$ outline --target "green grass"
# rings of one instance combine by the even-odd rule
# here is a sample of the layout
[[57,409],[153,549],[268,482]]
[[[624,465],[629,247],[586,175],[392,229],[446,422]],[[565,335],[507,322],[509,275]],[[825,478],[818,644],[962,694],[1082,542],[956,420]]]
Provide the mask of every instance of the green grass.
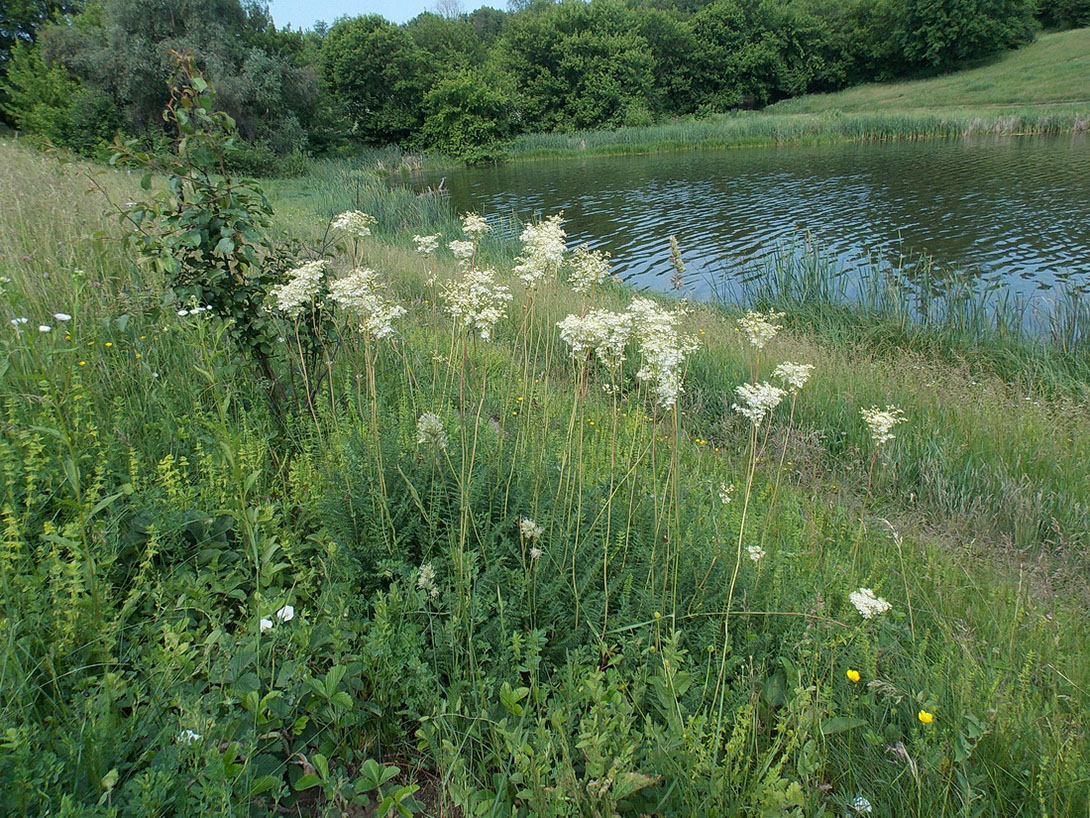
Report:
[[528,134],[517,137],[511,150],[512,157],[529,159],[591,154],[653,153],[659,151],[853,141],[963,137],[978,134],[1005,135],[1086,132],[1090,123],[1090,28],[1040,36],[1037,42],[999,58],[992,64],[926,80],[866,85],[833,94],[812,95],[784,101],[759,112],[738,112],[699,120],[687,119],[652,126],[560,134]]
[[767,112],[787,114],[820,113],[834,110],[849,113],[945,108],[976,109],[991,107],[1012,108],[1019,106],[1083,105],[1090,103],[1090,28],[1041,35],[1035,42],[1015,51],[1006,52],[984,65],[928,79],[863,85],[832,94],[816,94],[786,100],[770,107]]
[[[758,362],[736,332],[737,305],[697,305],[679,321],[700,343],[688,359],[677,416],[656,406],[639,378],[636,343],[620,375],[574,367],[555,322],[588,307],[624,310],[633,293],[613,285],[584,298],[553,282],[531,298],[511,271],[511,244],[495,237],[481,251],[514,296],[489,343],[456,330],[442,306],[441,283],[460,275],[446,250],[426,262],[411,250],[411,232],[430,228],[459,239],[452,216],[359,177],[383,223],[361,257],[407,310],[392,341],[368,342],[331,304],[325,317],[338,328],[323,389],[277,421],[262,381],[216,318],[180,316],[164,280],[139,268],[83,171],[0,142],[0,219],[0,275],[4,275],[0,381],[0,812],[83,816],[341,814],[358,788],[374,800],[419,785],[406,807],[430,815],[843,815],[857,795],[886,815],[1085,815],[1090,807],[1090,623],[1086,622],[1090,435],[1085,372],[1053,349],[950,332],[959,345],[945,350],[940,331],[779,291],[750,294],[791,308],[783,329],[759,355],[762,379],[782,360],[815,364],[792,415],[784,405],[761,427],[762,450],[750,482],[752,428],[730,405]],[[274,188],[279,225],[317,242],[332,212],[356,202],[356,187],[331,176],[310,192],[304,176]],[[876,459],[859,407],[897,404],[908,417]],[[847,601],[855,588],[870,587],[894,607],[869,623]],[[437,413],[450,440],[444,451],[418,443],[417,418]],[[99,181],[118,201],[139,197],[138,176],[103,171]],[[294,330],[286,323],[277,365],[288,371]],[[522,517],[543,527],[540,543],[519,536]],[[744,545],[766,549],[760,564],[747,559]],[[734,483],[733,500],[721,502],[719,485]]]

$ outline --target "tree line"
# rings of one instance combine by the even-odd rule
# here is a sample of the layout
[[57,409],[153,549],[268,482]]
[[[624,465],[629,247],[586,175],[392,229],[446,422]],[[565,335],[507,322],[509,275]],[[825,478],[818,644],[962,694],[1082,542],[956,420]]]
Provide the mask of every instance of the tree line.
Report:
[[395,144],[483,162],[496,157],[504,142],[517,133],[609,128],[758,107],[802,93],[832,91],[858,83],[946,70],[1028,42],[1040,26],[1090,25],[1090,0],[591,0],[513,0],[507,12],[487,7],[465,14],[424,13],[400,26],[375,15],[348,17],[304,31],[276,27],[261,0],[10,0],[0,20],[0,110],[11,125],[88,155],[118,133],[154,144],[167,138],[161,117],[174,64],[172,53],[192,53],[203,74],[216,86],[219,106],[235,120],[246,145],[239,159],[256,172],[273,169],[286,158],[349,153],[360,146]]

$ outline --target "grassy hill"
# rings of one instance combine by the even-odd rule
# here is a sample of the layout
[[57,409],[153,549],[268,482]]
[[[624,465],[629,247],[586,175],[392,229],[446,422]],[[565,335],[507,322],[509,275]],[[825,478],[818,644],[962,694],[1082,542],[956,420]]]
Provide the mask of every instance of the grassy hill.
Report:
[[515,158],[558,157],[590,153],[607,154],[644,153],[657,151],[831,142],[956,137],[975,134],[1012,135],[1087,131],[1090,126],[1090,28],[1045,35],[1023,49],[1005,54],[989,64],[930,79],[883,84],[869,84],[832,94],[812,95],[784,101],[761,111],[732,113],[699,120],[686,120],[645,127],[560,134],[529,134],[518,137],[511,151]]
[[832,94],[816,94],[783,101],[767,108],[767,113],[778,114],[821,113],[831,111],[854,112],[896,111],[953,107],[969,108],[1067,104],[1090,104],[1090,28],[1042,35],[1034,42],[1017,51],[1007,52],[981,66],[923,80],[863,85]]

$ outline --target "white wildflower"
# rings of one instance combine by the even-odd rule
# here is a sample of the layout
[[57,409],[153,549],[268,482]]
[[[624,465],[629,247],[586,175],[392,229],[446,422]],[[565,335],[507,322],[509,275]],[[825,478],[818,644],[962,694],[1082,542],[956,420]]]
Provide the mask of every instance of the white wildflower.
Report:
[[17,317],[10,320],[10,323],[17,328],[21,325],[24,325],[28,323],[29,319],[25,317]]
[[849,594],[849,599],[864,619],[871,619],[884,613],[893,606],[882,598],[876,596],[870,588],[861,588]]
[[539,542],[544,532],[542,527],[538,525],[531,518],[521,518],[518,523],[520,535],[523,539],[535,544]]
[[531,547],[529,554],[532,561],[538,560],[543,554],[543,550],[537,547]]
[[728,486],[725,482],[720,482],[718,493],[722,504],[726,505],[730,503],[732,499],[732,494],[735,490],[735,486],[733,483]]
[[748,311],[746,315],[737,321],[737,329],[744,334],[751,345],[760,350],[777,334],[780,328],[776,321],[783,318],[785,314],[772,311],[766,314]]
[[887,406],[885,410],[880,410],[877,406],[873,406],[869,409],[861,408],[860,413],[868,427],[871,435],[876,445],[880,446],[895,438],[891,430],[897,424],[905,421],[902,410],[892,406]]
[[461,279],[448,282],[444,285],[443,295],[447,310],[457,322],[462,324],[466,329],[478,331],[482,340],[489,341],[495,325],[505,313],[507,303],[512,297],[509,288],[494,281],[495,272],[490,270],[468,270]]
[[377,274],[374,270],[357,268],[346,276],[332,282],[329,286],[330,299],[346,308],[360,320],[362,329],[378,340],[394,334],[393,321],[406,313],[405,308],[386,299],[381,293]]
[[519,237],[523,245],[523,254],[518,257],[514,271],[531,290],[548,277],[555,277],[558,273],[566,248],[565,242],[566,234],[562,227],[563,213],[558,213],[538,223],[527,224]]
[[766,382],[756,384],[744,384],[735,388],[741,403],[733,404],[733,409],[746,417],[756,426],[760,426],[765,417],[771,413],[786,396],[787,392]]
[[766,552],[760,545],[751,545],[746,548],[749,557],[754,563],[758,563],[766,556]]
[[270,619],[266,618],[261,618],[259,623],[260,631],[264,632],[274,627],[274,623]]
[[354,238],[366,238],[372,234],[371,228],[377,223],[377,219],[369,214],[357,210],[343,212],[334,219],[332,223],[333,229],[347,233]]
[[476,245],[471,241],[455,240],[450,242],[448,246],[454,255],[459,265],[463,267],[469,265],[472,260],[476,250]]
[[47,325],[38,325],[38,330],[43,333],[47,333],[52,331],[52,327]]
[[789,393],[796,393],[803,388],[808,381],[814,367],[809,364],[800,364],[789,362],[783,362],[776,367],[772,376],[780,379],[787,387]]
[[72,316],[68,314],[59,312],[53,314],[53,318],[58,321],[62,322],[66,322],[71,320]]
[[190,729],[184,729],[179,734],[177,739],[178,743],[188,745],[201,740],[203,738],[202,735]]
[[636,374],[637,379],[654,382],[658,404],[666,409],[674,406],[681,391],[681,370],[685,357],[697,348],[697,343],[690,337],[677,333],[676,324],[679,313],[668,312],[649,299],[636,297],[627,311],[631,317],[635,335],[639,340],[643,364]]
[[417,424],[417,444],[422,445],[427,445],[439,450],[446,450],[448,443],[448,438],[441,419],[435,413],[425,412],[419,418]]
[[424,256],[430,256],[434,254],[438,246],[440,234],[426,236],[414,235],[413,240],[415,242],[417,252]]
[[[287,283],[272,288],[270,292],[275,300],[277,309],[293,320],[298,319],[304,309],[311,304],[321,285],[327,264],[324,260],[310,261],[289,272],[289,279]],[[184,311],[179,311],[179,315],[185,315]]]
[[462,224],[463,232],[475,241],[479,241],[480,237],[491,230],[491,228],[485,218],[474,212],[468,212],[462,215]]
[[419,567],[417,578],[417,588],[425,592],[430,598],[435,599],[439,594],[439,589],[436,583],[436,573],[432,563],[427,563]]
[[573,359],[585,358],[588,352],[593,351],[604,365],[614,371],[624,362],[626,345],[632,333],[632,317],[626,313],[618,313],[605,310],[590,310],[582,317],[571,314],[557,324],[561,332],[561,337],[571,348]]
[[609,254],[598,250],[592,250],[586,245],[581,245],[574,252],[570,263],[571,273],[569,279],[573,291],[580,293],[587,293],[597,284],[610,277]]
[[276,617],[283,623],[291,621],[294,617],[295,611],[293,606],[289,605],[285,605],[276,612]]

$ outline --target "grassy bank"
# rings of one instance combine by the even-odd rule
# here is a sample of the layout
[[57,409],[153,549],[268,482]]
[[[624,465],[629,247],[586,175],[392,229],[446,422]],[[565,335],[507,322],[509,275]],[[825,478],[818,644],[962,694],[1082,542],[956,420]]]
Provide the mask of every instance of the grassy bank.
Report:
[[517,137],[510,154],[515,158],[544,158],[571,155],[644,153],[675,150],[831,142],[963,137],[977,134],[1012,135],[1084,132],[1090,127],[1090,28],[1040,36],[1037,42],[1001,56],[992,63],[945,76],[911,82],[866,85],[833,94],[811,95],[781,102],[761,112],[740,112],[699,120],[686,120],[654,126],[567,134],[530,134]]
[[[316,371],[293,367],[297,399],[281,418],[267,401],[267,385],[211,312],[189,313],[132,255],[82,170],[0,143],[0,235],[4,297],[0,490],[0,811],[13,815],[338,815],[363,801],[430,815],[852,815],[865,798],[881,815],[1084,815],[1090,806],[1090,625],[1086,622],[1090,423],[1077,371],[1063,389],[1043,390],[1032,375],[879,337],[880,315],[867,333],[829,331],[835,312],[798,303],[760,351],[738,333],[736,306],[635,306],[660,335],[631,338],[617,368],[571,353],[556,323],[590,309],[630,311],[634,294],[614,284],[575,294],[561,274],[529,292],[511,268],[511,242],[486,236],[473,260],[512,290],[487,340],[452,323],[443,291],[465,275],[445,248],[427,259],[411,250],[411,234],[440,228],[443,243],[464,237],[450,216],[410,197],[359,197],[381,214],[374,236],[333,252],[332,270],[344,276],[354,252],[387,283],[381,295],[405,307],[390,338],[368,336],[331,301],[322,314],[337,330]],[[783,360],[814,364],[813,378],[757,426],[732,408],[740,383],[766,379]],[[356,196],[356,186],[273,197],[281,221],[315,246],[325,232],[326,196]],[[684,358],[676,410],[663,400],[663,349],[680,349],[670,327],[697,342]],[[897,405],[907,417],[878,446],[858,410]],[[99,181],[118,201],[140,198],[139,177],[106,172]],[[868,587],[893,607],[865,619],[848,595]],[[288,372],[301,324],[285,321],[276,365]]]

